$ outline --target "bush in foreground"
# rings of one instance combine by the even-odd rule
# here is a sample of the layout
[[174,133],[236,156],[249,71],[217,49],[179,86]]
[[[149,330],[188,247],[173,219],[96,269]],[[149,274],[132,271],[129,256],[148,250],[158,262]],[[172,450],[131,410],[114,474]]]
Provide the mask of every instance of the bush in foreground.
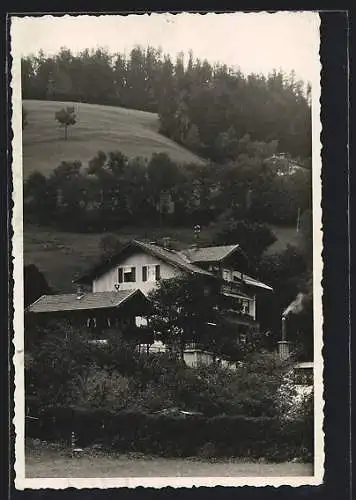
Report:
[[100,410],[93,411],[77,408],[53,408],[43,414],[37,429],[28,427],[26,437],[36,437],[49,441],[66,441],[70,443],[72,430],[76,433],[78,445],[84,447],[98,444],[122,453],[134,452],[169,457],[195,456],[212,457],[245,457],[251,459],[267,458],[273,461],[289,461],[295,458],[310,460],[313,454],[313,445],[312,418],[302,418],[283,423],[274,417],[219,416],[210,418],[202,417],[174,417],[125,411],[116,413]]

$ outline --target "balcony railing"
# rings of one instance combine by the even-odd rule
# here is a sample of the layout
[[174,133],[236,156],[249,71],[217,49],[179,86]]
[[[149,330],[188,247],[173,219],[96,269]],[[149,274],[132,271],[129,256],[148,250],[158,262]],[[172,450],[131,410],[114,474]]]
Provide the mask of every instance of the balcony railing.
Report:
[[185,344],[185,346],[184,350],[192,350],[207,351],[205,352],[209,351],[209,350],[205,344],[198,342],[189,342]]

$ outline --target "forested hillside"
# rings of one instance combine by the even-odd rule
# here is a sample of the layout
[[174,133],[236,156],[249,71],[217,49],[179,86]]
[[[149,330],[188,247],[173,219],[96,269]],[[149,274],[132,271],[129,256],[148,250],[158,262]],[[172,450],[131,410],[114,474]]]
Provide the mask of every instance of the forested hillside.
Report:
[[310,88],[295,79],[294,74],[288,75],[274,71],[269,76],[255,75],[244,75],[239,71],[220,64],[213,65],[207,61],[194,58],[192,52],[188,55],[179,54],[176,59],[153,48],[134,47],[128,56],[121,54],[111,54],[101,49],[94,51],[86,50],[76,56],[66,49],[53,56],[47,56],[43,53],[22,59],[22,86],[24,99],[43,99],[113,105],[158,113],[160,118],[160,132],[198,153],[218,162],[233,160],[239,155],[238,140],[248,133],[253,141],[277,141],[278,152],[286,152],[295,157],[308,158],[311,154]]

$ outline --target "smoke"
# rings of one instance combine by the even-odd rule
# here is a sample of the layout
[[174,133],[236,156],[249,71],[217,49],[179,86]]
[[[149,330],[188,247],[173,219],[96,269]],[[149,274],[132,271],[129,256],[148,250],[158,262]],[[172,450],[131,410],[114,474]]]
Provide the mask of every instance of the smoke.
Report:
[[304,295],[303,293],[299,293],[295,299],[290,303],[283,313],[283,317],[285,317],[291,313],[296,314],[300,313],[303,309],[303,301]]

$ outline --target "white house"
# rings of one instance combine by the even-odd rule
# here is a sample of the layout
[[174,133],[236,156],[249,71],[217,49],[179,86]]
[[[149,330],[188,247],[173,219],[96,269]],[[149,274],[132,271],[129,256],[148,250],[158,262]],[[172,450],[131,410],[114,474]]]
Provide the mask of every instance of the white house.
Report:
[[[74,281],[79,285],[89,287],[91,293],[113,292],[117,290],[140,290],[145,295],[155,288],[160,279],[169,279],[181,276],[185,274],[205,276],[211,279],[218,279],[221,284],[221,292],[229,301],[229,310],[232,319],[236,325],[236,330],[242,342],[252,332],[258,330],[258,297],[260,293],[271,292],[272,288],[246,273],[248,266],[248,259],[238,244],[230,245],[202,247],[196,246],[178,251],[170,247],[169,239],[165,239],[164,245],[160,245],[155,242],[148,242],[133,240],[109,260],[94,267]],[[190,346],[185,355],[187,363],[193,366],[197,364],[209,362],[211,358],[211,353],[198,352],[197,348]]]
[[148,243],[143,241],[133,240],[109,260],[94,267],[73,282],[88,287],[92,293],[139,289],[146,295],[157,286],[158,280],[175,278],[184,274],[199,275],[219,278],[222,282],[221,293],[235,299],[236,309],[241,312],[241,316],[245,316],[252,320],[256,321],[256,295],[261,291],[272,292],[273,288],[245,273],[248,265],[248,259],[238,244],[230,245],[201,247],[195,246],[179,251],[171,249],[168,240],[165,247],[153,242]]

